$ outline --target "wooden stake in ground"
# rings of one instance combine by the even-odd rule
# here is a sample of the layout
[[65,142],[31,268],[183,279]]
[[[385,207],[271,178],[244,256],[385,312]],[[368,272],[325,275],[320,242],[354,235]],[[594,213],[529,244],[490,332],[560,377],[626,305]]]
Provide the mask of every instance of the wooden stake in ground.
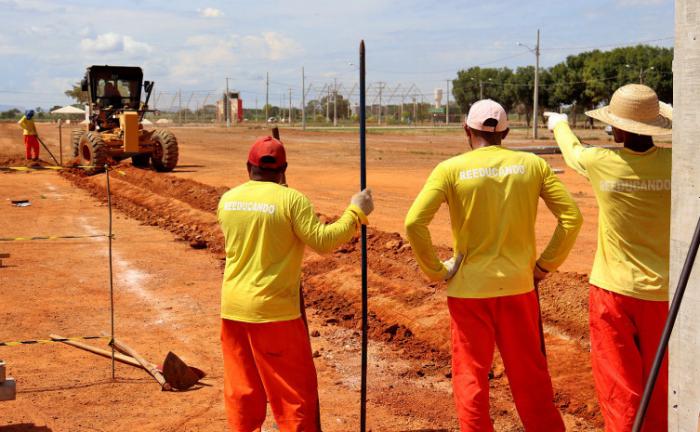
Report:
[[60,118],[58,121],[59,141],[59,157],[60,165],[63,166],[63,157],[62,136],[62,121]]
[[[111,327],[110,338],[113,342],[115,337],[114,312],[113,274],[112,240],[112,211],[111,192],[110,185],[109,168],[107,164],[105,164],[106,182],[106,188],[108,203],[108,224],[109,228],[108,245],[109,273],[110,310],[110,321]],[[115,380],[115,349],[114,344],[110,344],[112,348],[112,359],[111,363],[112,373],[112,379]]]

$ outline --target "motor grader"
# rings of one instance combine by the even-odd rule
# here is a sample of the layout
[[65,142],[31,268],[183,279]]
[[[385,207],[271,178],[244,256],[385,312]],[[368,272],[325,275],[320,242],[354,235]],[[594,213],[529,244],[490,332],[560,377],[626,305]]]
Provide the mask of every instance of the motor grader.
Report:
[[[79,159],[80,165],[86,166],[90,173],[102,171],[106,163],[117,162],[130,158],[134,166],[143,168],[151,166],[157,171],[164,172],[172,171],[176,167],[178,160],[178,143],[173,133],[166,129],[145,130],[142,124],[145,113],[149,111],[148,104],[154,85],[152,81],[143,81],[143,73],[140,67],[96,65],[88,67],[81,83],[82,90],[87,92],[89,101],[87,128],[73,129],[71,139],[73,156]],[[142,87],[145,92],[145,101],[141,102]]]

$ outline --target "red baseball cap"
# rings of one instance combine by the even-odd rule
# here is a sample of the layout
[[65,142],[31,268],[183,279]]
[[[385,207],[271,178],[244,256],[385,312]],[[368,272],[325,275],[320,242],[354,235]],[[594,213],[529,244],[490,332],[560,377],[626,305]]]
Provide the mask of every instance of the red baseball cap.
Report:
[[275,170],[284,167],[286,164],[286,153],[283,144],[271,136],[259,137],[251,147],[248,158],[248,162],[252,165],[262,168]]

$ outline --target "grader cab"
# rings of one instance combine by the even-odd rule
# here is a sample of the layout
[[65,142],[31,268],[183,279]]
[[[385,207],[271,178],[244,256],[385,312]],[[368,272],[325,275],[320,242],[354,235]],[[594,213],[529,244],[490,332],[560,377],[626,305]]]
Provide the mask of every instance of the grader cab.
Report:
[[[81,165],[88,166],[90,172],[98,172],[104,169],[105,164],[131,158],[133,165],[137,167],[146,167],[151,166],[157,171],[166,172],[171,171],[176,167],[178,160],[178,143],[173,133],[165,129],[146,130],[141,123],[146,112],[149,112],[148,105],[154,83],[150,81],[143,82],[143,73],[140,67],[112,66],[90,66],[87,70],[81,83],[83,91],[87,92],[89,100],[88,123],[86,129],[73,129],[72,134],[72,144],[73,156],[79,159]],[[145,90],[145,100],[141,102],[142,89]]]

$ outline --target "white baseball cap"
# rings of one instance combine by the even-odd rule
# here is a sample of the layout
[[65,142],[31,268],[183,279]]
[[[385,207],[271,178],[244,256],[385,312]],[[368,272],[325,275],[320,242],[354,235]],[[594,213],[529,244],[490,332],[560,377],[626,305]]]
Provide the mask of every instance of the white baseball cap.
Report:
[[466,119],[466,123],[470,128],[487,132],[502,132],[508,129],[508,119],[505,109],[498,103],[490,99],[484,99],[478,101],[471,106]]

